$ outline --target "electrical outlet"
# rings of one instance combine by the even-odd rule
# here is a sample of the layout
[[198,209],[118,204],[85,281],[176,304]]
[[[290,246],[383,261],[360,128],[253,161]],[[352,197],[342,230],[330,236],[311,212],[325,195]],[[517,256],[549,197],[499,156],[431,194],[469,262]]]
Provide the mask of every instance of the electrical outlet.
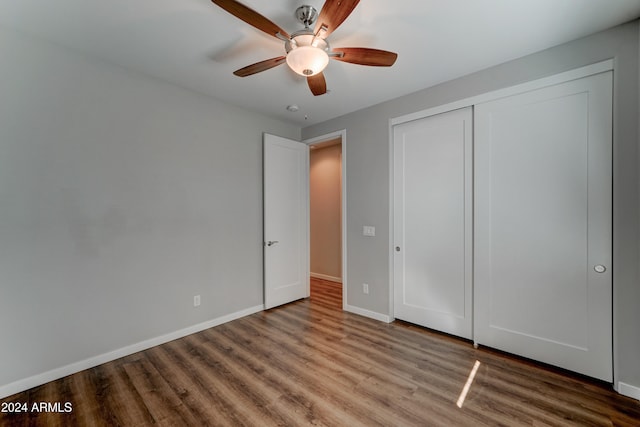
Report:
[[365,283],[363,283],[363,293],[365,294],[369,294],[369,285]]
[[193,306],[196,307],[200,306],[201,302],[201,298],[200,295],[195,295],[193,299]]

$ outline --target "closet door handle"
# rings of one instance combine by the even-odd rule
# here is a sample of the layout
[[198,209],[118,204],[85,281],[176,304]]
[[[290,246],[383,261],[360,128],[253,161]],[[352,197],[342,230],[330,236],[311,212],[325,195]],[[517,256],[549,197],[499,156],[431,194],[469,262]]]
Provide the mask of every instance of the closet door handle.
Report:
[[594,266],[594,270],[598,273],[604,273],[606,271],[606,267],[603,265],[599,265],[601,264]]
[[265,244],[270,247],[271,246],[280,242],[276,241],[269,241]]

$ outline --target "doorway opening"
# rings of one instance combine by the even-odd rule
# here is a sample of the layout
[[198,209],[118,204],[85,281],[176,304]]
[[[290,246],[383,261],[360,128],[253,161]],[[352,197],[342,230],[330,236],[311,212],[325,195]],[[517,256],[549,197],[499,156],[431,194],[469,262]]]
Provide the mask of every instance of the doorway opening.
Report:
[[345,240],[344,209],[344,132],[326,135],[307,142],[310,148],[309,161],[309,208],[310,282],[310,297],[314,301],[342,309],[345,304]]

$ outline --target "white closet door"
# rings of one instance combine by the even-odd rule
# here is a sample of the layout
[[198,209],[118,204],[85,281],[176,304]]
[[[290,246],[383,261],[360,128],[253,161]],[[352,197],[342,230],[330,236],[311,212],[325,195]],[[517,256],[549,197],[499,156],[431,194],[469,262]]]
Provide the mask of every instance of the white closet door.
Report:
[[475,106],[475,151],[474,338],[476,342],[608,381],[612,381],[612,282],[611,277],[612,233],[612,73],[608,72]]
[[394,137],[394,314],[396,318],[466,338],[471,338],[472,293],[471,289],[472,189],[472,114],[470,107],[395,126]]

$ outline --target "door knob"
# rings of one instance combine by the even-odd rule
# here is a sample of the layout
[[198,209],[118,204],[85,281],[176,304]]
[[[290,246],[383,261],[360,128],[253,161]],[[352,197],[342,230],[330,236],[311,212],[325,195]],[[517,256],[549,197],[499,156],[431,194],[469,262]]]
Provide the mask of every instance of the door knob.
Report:
[[604,273],[606,271],[606,267],[603,265],[596,265],[595,267],[594,265],[594,270],[598,273]]
[[280,243],[277,241],[268,241],[267,244],[267,246],[271,246],[277,243]]

